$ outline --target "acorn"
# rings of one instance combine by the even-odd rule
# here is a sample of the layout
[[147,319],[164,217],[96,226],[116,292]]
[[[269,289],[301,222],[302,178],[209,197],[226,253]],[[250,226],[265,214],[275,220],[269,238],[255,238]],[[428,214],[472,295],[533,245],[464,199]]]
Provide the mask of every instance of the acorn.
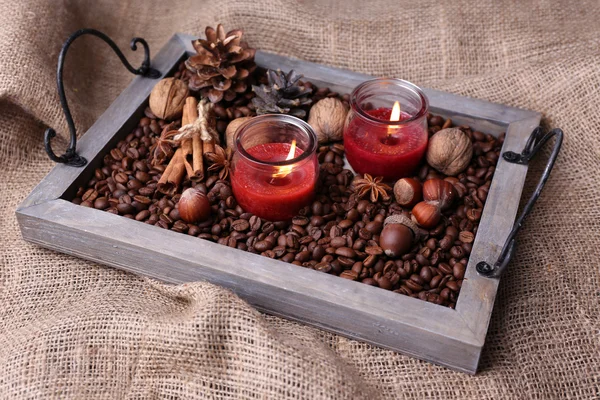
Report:
[[206,194],[195,188],[189,188],[183,192],[178,203],[178,208],[181,219],[188,223],[196,223],[207,220],[211,213],[211,206]]
[[417,228],[413,222],[407,216],[400,214],[390,216],[385,220],[383,229],[380,235],[379,244],[387,256],[394,258],[399,257],[409,252],[412,247],[413,243],[417,238]]

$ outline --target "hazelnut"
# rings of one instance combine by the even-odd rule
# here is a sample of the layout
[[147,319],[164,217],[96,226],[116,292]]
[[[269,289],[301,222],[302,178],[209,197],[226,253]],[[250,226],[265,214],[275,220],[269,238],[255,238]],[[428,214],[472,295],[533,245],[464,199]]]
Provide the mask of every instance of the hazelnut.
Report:
[[439,207],[436,203],[425,201],[423,201],[417,204],[416,204],[412,211],[413,220],[419,225],[424,228],[429,229],[436,227],[440,220],[442,215]]
[[454,176],[462,172],[470,163],[473,153],[473,147],[470,139],[464,132],[457,128],[447,128],[439,131],[430,138],[426,156],[427,163],[438,171],[446,175]]
[[194,188],[189,188],[183,192],[178,203],[178,208],[181,219],[188,223],[197,223],[205,220],[211,215],[211,205],[206,195],[198,189]]
[[308,120],[308,124],[314,129],[317,135],[319,143],[325,143],[333,141],[342,141],[344,125],[348,112],[347,108],[338,98],[326,98],[319,101],[311,108]]
[[188,96],[189,92],[188,86],[181,80],[173,78],[165,78],[157,83],[151,92],[149,100],[149,106],[153,114],[160,119],[171,120],[178,118],[182,115],[185,101]]
[[430,179],[425,182],[423,186],[423,199],[428,202],[436,202],[442,211],[450,208],[456,197],[456,191],[453,185],[449,182],[439,179]]
[[397,203],[404,207],[412,207],[420,201],[422,197],[422,186],[420,182],[412,178],[402,178],[395,183],[393,190],[395,199]]
[[387,256],[395,258],[404,255],[411,249],[413,242],[416,238],[417,227],[412,222],[409,218],[403,215],[393,215],[385,219],[384,227],[380,235],[379,244]]
[[252,118],[253,117],[241,117],[235,119],[228,124],[226,130],[226,146],[231,149],[235,151],[235,135],[239,127]]

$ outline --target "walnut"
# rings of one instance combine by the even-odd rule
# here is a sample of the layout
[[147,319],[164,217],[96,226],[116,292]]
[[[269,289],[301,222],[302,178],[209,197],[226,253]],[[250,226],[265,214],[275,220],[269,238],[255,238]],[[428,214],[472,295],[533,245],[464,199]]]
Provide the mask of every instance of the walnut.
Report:
[[426,155],[426,159],[429,165],[444,174],[451,176],[457,175],[467,168],[471,160],[473,153],[473,149],[471,141],[467,135],[458,128],[447,128],[439,131],[430,138]]
[[231,149],[235,151],[234,145],[235,147],[234,141],[236,132],[241,125],[253,117],[241,117],[231,121],[228,125],[226,129],[226,147]]
[[188,97],[189,91],[187,84],[178,79],[172,78],[165,78],[156,84],[150,95],[149,104],[152,113],[159,118],[166,120],[172,120],[181,117],[186,98]]
[[319,101],[311,108],[308,120],[308,124],[314,129],[317,135],[319,143],[326,143],[332,141],[337,141],[342,140],[344,125],[348,110],[344,104],[338,98],[326,98]]

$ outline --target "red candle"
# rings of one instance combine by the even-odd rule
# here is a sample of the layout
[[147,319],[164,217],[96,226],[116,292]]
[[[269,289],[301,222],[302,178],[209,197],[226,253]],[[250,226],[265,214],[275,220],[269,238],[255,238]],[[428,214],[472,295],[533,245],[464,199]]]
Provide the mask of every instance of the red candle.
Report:
[[316,154],[318,143],[316,135],[307,123],[297,118],[286,115],[262,115],[253,118],[237,129],[235,141],[235,152],[232,161],[231,181],[233,193],[239,205],[246,211],[269,221],[282,221],[291,219],[304,207],[310,204],[314,196],[318,172],[318,162]]
[[[344,130],[344,145],[347,160],[356,173],[363,174],[367,173],[373,176],[380,176],[389,181],[412,175],[420,164],[427,148],[428,138],[426,114],[427,114],[427,99],[417,87],[407,82],[394,79],[377,79],[362,84],[353,91],[351,98],[352,109]],[[373,104],[386,104],[394,105],[394,107],[373,107]],[[395,98],[399,100],[393,101],[389,100]]]
[[[231,181],[234,195],[238,203],[244,210],[265,219],[273,221],[287,220],[296,215],[300,209],[311,202],[314,196],[316,179],[316,171],[314,163],[309,160],[301,165],[288,167],[292,172],[276,171],[272,173],[266,173],[260,169],[254,168],[250,162],[238,162]],[[290,151],[291,145],[286,143],[268,143],[257,145],[246,150],[248,154],[259,160],[271,163],[285,161]],[[304,152],[296,147],[292,158],[298,158]]]

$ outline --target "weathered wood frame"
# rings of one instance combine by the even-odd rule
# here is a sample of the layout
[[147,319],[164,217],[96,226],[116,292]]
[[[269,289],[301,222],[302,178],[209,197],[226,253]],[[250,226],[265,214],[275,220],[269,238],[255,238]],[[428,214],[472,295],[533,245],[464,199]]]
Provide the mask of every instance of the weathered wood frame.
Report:
[[[69,202],[75,190],[92,176],[107,150],[133,129],[143,112],[150,92],[157,81],[137,76],[78,142],[78,152],[90,161],[83,169],[57,164],[18,208],[17,216],[24,239],[48,248],[139,274],[174,283],[204,280],[229,288],[260,310],[321,328],[471,374],[476,372],[494,303],[499,281],[479,276],[474,269],[478,261],[495,261],[514,223],[528,167],[499,161],[466,272],[465,278],[455,310],[242,251],[138,222],[108,213],[75,205]],[[533,129],[539,124],[541,114],[433,90],[425,89],[433,112],[491,134],[507,133],[503,150],[521,151]],[[347,93],[370,76],[258,51],[256,57],[257,64],[266,68],[294,69],[316,84],[323,84],[341,93]],[[176,33],[154,58],[152,66],[167,76],[186,54],[193,52],[190,36]]]

